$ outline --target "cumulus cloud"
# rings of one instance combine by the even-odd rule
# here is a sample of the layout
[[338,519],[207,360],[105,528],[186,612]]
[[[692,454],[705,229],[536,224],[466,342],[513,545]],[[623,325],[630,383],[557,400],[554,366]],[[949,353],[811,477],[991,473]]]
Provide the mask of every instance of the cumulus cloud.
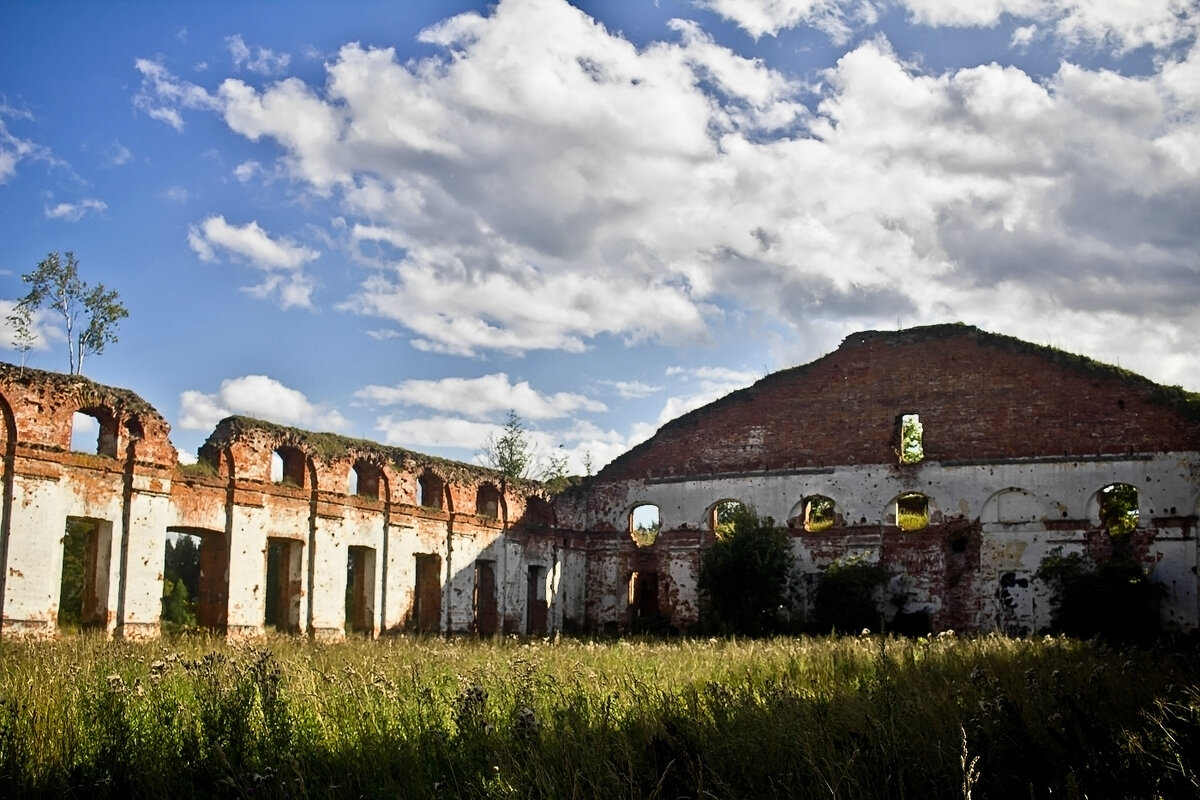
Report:
[[804,25],[822,31],[836,43],[843,43],[851,36],[851,23],[856,17],[873,19],[876,12],[869,2],[846,3],[835,0],[699,0],[698,5],[707,8],[732,21],[756,39],[764,35],[775,36],[782,30]]
[[283,308],[297,307],[311,308],[312,279],[303,272],[303,266],[319,257],[320,252],[284,237],[272,238],[255,220],[240,226],[228,223],[222,215],[212,215],[199,224],[189,227],[188,241],[191,248],[203,261],[216,262],[218,248],[266,273],[261,283],[246,290],[256,297],[275,297]]
[[230,52],[235,69],[245,68],[249,71],[264,75],[271,75],[283,72],[288,66],[290,62],[290,54],[277,54],[268,48],[256,47],[252,52],[240,35],[234,35],[226,38],[226,44]]
[[[1197,107],[1200,49],[1180,49],[1200,17],[1193,4],[1155,0],[1137,21],[1114,4],[989,2],[974,5],[908,1],[909,14],[929,26],[1014,24],[1029,30],[1012,40],[1103,41],[1117,53],[1140,44],[1162,47],[1149,74],[1129,75],[1063,61],[1054,74],[1036,76],[999,62],[935,72],[902,60],[882,36],[861,41],[806,86],[717,44],[692,22],[674,22],[673,39],[637,47],[560,0],[503,0],[488,13],[454,16],[420,36],[442,52],[428,59],[399,62],[392,50],[348,45],[328,60],[323,85],[288,78],[259,90],[231,77],[201,102],[170,76],[146,77],[148,87],[165,86],[164,107],[210,104],[237,134],[279,147],[277,170],[313,195],[333,201],[343,234],[371,273],[342,307],[396,325],[424,350],[461,354],[553,348],[582,353],[598,339],[677,344],[703,342],[714,323],[745,309],[800,336],[959,319],[1036,340],[1048,318],[1064,333],[1057,345],[1114,360],[1139,347],[1139,369],[1167,382],[1195,381],[1178,367],[1147,355],[1199,326],[1194,212],[1200,205],[1200,115]],[[761,34],[822,15],[870,24],[864,5],[780,2],[738,4],[762,12]]]
[[76,203],[64,202],[44,207],[44,214],[47,219],[61,219],[73,222],[79,221],[88,212],[100,213],[107,209],[107,204],[100,200],[93,198],[86,198]]
[[478,419],[494,418],[512,410],[525,420],[559,419],[581,412],[602,412],[607,410],[604,404],[579,394],[567,392],[547,394],[536,391],[527,381],[512,382],[506,373],[495,373],[475,378],[446,378],[434,380],[408,380],[392,386],[369,385],[355,393],[355,397],[373,405],[394,405],[417,406],[443,412],[451,411]]
[[223,380],[216,392],[206,393],[196,390],[187,390],[180,394],[179,427],[186,430],[210,430],[222,419],[231,415],[246,415],[286,425],[303,427],[308,429],[337,431],[347,427],[347,421],[338,411],[309,401],[304,394],[265,375],[249,375]]
[[875,24],[881,11],[890,5],[903,7],[915,23],[934,27],[994,27],[1009,19],[1044,24],[1063,42],[1071,46],[1111,45],[1121,54],[1141,47],[1167,48],[1197,35],[1196,7],[1192,0],[1142,0],[1138,2],[1079,0],[865,0],[700,0],[700,5],[733,22],[755,38],[765,34],[773,36],[786,29],[805,26],[824,32],[837,45],[847,42],[854,33]]

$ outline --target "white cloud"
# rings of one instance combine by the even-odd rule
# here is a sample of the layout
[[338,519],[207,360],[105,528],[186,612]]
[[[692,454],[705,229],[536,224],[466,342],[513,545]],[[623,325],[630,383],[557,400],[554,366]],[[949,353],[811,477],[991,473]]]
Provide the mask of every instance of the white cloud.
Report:
[[0,102],[0,184],[4,183],[15,174],[17,166],[22,160],[44,154],[44,150],[36,145],[31,140],[23,139],[10,132],[4,119],[5,116],[15,116],[28,119],[29,115],[23,112],[19,112]]
[[187,430],[210,430],[223,418],[234,414],[250,416],[282,424],[301,427],[312,430],[326,430],[337,431],[347,427],[347,421],[338,411],[310,402],[304,394],[264,375],[248,375],[224,380],[215,393],[206,393],[196,390],[187,390],[180,394],[180,428]]
[[504,414],[510,409],[526,420],[558,419],[582,412],[602,412],[607,410],[604,404],[576,393],[562,392],[546,394],[537,391],[526,381],[512,382],[506,373],[496,373],[475,378],[446,378],[434,380],[408,380],[392,386],[368,385],[354,394],[356,398],[374,405],[399,405],[423,407],[442,412],[452,412],[478,419],[490,419]]
[[413,419],[400,419],[390,415],[378,417],[376,429],[381,432],[382,441],[387,444],[415,449],[428,448],[454,448],[475,453],[498,428],[494,424],[464,419],[460,417],[442,416]]
[[216,109],[218,105],[203,88],[175,77],[161,62],[143,58],[135,59],[135,68],[142,76],[141,84],[133,99],[134,106],[152,118],[163,122],[181,132],[184,126],[181,109]]
[[[373,272],[342,307],[402,326],[424,350],[461,354],[553,348],[581,352],[600,339],[676,344],[703,342],[713,322],[746,309],[796,335],[961,319],[1020,336],[1036,334],[1046,314],[1070,331],[1060,346],[1103,356],[1115,341],[1179,342],[1200,324],[1200,281],[1195,281],[1195,208],[1200,206],[1200,50],[1157,53],[1150,74],[1128,76],[1062,61],[1057,73],[1042,78],[996,63],[934,73],[900,59],[884,38],[863,40],[807,89],[717,44],[691,23],[674,23],[675,40],[636,47],[559,0],[503,0],[488,13],[457,16],[421,34],[423,41],[444,48],[436,58],[398,62],[393,51],[348,45],[328,60],[324,84],[285,79],[260,90],[231,78],[209,98],[234,132],[281,149],[274,170],[335,205],[339,231]],[[950,5],[912,2],[907,7],[928,25],[1016,25],[1038,41],[1102,40],[1115,50],[1168,40],[1196,27],[1197,10],[1164,0],[1149,4],[1140,28],[1107,3],[1103,12],[1066,0],[1036,8],[1016,1]],[[762,33],[789,14],[831,14],[852,22],[861,6],[782,3],[749,6],[765,11]],[[1162,358],[1135,367],[1168,382],[1195,382]],[[1078,320],[1106,318],[1108,334]],[[161,79],[181,99],[180,81]],[[816,97],[812,112],[797,102]]]
[[638,399],[647,397],[661,391],[663,387],[641,381],[603,381],[602,383],[615,389],[620,397],[624,399]]
[[[32,312],[30,319],[30,329],[31,339],[29,343],[31,351],[45,351],[49,349],[51,342],[61,342],[66,340],[55,314],[44,309],[37,309]],[[8,318],[16,308],[17,301],[0,299],[0,347],[17,350],[18,346],[15,332]]]
[[64,202],[44,207],[44,213],[47,219],[62,219],[73,222],[79,221],[86,213],[91,212],[101,213],[108,208],[105,202],[93,198],[86,198],[76,203]]
[[866,16],[873,20],[874,10],[868,2],[845,3],[834,0],[698,0],[698,5],[709,9],[734,22],[756,39],[765,34],[775,36],[782,30],[804,25],[812,27],[825,33],[836,43],[843,43],[850,37],[851,27],[847,22],[846,17]]
[[[1121,54],[1146,45],[1164,50],[1197,34],[1197,15],[1194,0],[969,0],[763,0],[698,0],[698,4],[728,19],[756,38],[804,25],[822,31],[836,44],[846,43],[855,32],[876,24],[879,11],[888,4],[905,7],[914,22],[933,27],[994,27],[1009,19],[1044,24],[1069,46],[1097,46],[1109,43]],[[1028,25],[1022,38],[1033,28]]]
[[220,248],[266,273],[263,282],[246,290],[255,296],[263,298],[276,296],[282,308],[298,307],[311,308],[312,279],[303,273],[304,264],[319,258],[320,252],[284,237],[272,238],[255,220],[240,226],[228,223],[222,215],[212,215],[199,224],[189,227],[188,241],[191,248],[202,260],[212,262],[217,260],[216,249]]
[[688,368],[673,366],[667,368],[666,375],[674,380],[674,384],[682,384],[691,390],[688,393],[667,398],[658,417],[658,424],[663,424],[686,413],[716,400],[738,389],[746,387],[763,377],[762,373],[724,368]]
[[290,54],[277,54],[268,48],[258,47],[252,52],[240,35],[234,35],[226,38],[226,44],[230,52],[235,69],[240,69],[244,67],[249,71],[264,75],[278,74],[286,70],[290,62]]

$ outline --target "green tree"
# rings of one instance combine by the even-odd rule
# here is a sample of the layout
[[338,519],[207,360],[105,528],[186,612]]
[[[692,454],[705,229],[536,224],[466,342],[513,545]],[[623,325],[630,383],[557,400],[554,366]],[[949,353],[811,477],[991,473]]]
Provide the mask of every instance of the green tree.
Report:
[[795,562],[788,533],[776,527],[771,517],[759,518],[754,511],[739,504],[726,512],[724,524],[719,527],[717,539],[702,555],[698,583],[706,622],[722,632],[756,636],[778,632],[783,625],[781,611],[789,610],[788,581]]
[[106,346],[117,341],[117,327],[120,320],[128,316],[128,312],[120,302],[116,291],[107,289],[102,283],[92,287],[78,277],[78,263],[73,252],[68,251],[63,255],[56,251],[47,255],[33,272],[22,275],[22,280],[30,286],[28,294],[18,302],[8,319],[18,333],[18,345],[27,350],[32,343],[31,329],[33,312],[45,306],[61,317],[66,331],[70,374],[81,374],[85,358],[89,354],[101,355]]
[[480,454],[486,465],[499,471],[511,478],[528,478],[535,466],[535,450],[524,422],[514,409],[510,409],[504,427],[500,433],[489,436],[483,449]]

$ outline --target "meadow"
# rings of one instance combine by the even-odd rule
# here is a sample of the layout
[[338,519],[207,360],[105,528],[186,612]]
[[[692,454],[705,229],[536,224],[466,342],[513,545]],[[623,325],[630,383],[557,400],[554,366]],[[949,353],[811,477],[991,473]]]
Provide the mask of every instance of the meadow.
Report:
[[285,636],[237,646],[198,634],[136,644],[77,634],[54,642],[0,641],[0,797],[249,797],[834,798],[1188,797],[1200,795],[1200,654],[1192,644],[1127,650],[1066,638],[942,637],[914,640],[879,636],[781,638],[766,640],[452,640],[403,637],[325,645]]

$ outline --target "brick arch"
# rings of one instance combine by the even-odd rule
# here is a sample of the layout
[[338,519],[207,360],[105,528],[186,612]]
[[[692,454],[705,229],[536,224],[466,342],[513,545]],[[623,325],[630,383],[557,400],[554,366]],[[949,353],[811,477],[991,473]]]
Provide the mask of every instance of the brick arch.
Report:
[[1026,489],[1019,487],[1007,487],[994,493],[985,500],[980,509],[979,519],[982,524],[995,524],[1032,523],[1044,526],[1047,515],[1047,505],[1034,494]]
[[71,439],[74,435],[74,415],[79,414],[89,416],[95,419],[99,427],[98,441],[94,452],[98,455],[116,458],[121,456],[121,437],[122,421],[121,416],[112,406],[102,403],[91,403],[83,402],[71,414]]
[[707,508],[705,512],[703,528],[711,531],[715,531],[718,524],[718,517],[721,507],[727,504],[736,504],[745,510],[749,510],[750,506],[744,501],[734,497],[723,497],[710,504]]
[[[427,508],[434,508],[453,513],[453,507],[452,496],[449,490],[450,483],[440,471],[429,465],[424,465],[417,477],[419,495],[417,499],[420,506]],[[430,493],[436,495],[437,503],[431,503]]]
[[496,484],[490,481],[486,481],[478,485],[476,492],[476,504],[475,511],[477,515],[493,517],[503,523],[507,523],[507,504],[504,494]]
[[1089,525],[1093,527],[1098,527],[1102,525],[1101,512],[1102,494],[1106,488],[1120,485],[1129,486],[1136,492],[1139,517],[1138,527],[1143,527],[1149,516],[1149,511],[1153,506],[1148,503],[1149,498],[1140,486],[1132,482],[1119,480],[1112,480],[1099,487],[1087,498],[1085,515]]
[[[375,500],[385,500],[390,499],[390,487],[385,468],[385,460],[377,457],[359,456],[351,462],[350,472],[357,475],[355,495],[368,498],[372,496],[370,490],[373,484]],[[364,488],[363,479],[367,480],[367,484]]]
[[810,521],[809,504],[819,499],[827,500],[832,506],[830,524],[823,526],[818,530],[824,530],[831,527],[844,525],[844,512],[841,504],[837,499],[819,492],[812,492],[804,495],[789,511],[786,522],[788,527],[803,530],[809,530]]
[[933,497],[923,492],[917,491],[905,491],[898,493],[889,500],[882,510],[880,517],[882,524],[886,527],[890,527],[899,530],[898,504],[902,498],[918,496],[925,498],[927,521],[925,527],[941,523],[943,519],[941,510]]

